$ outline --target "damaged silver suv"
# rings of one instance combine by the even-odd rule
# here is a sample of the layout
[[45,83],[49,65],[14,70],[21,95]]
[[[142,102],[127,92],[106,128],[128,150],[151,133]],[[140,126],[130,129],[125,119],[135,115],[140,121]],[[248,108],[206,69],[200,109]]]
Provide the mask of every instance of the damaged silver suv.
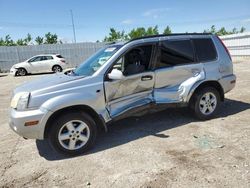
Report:
[[85,152],[95,143],[98,128],[103,127],[107,132],[107,124],[113,120],[134,115],[138,112],[143,112],[158,109],[164,109],[170,106],[188,106],[200,120],[211,119],[215,114],[220,104],[224,99],[224,94],[234,88],[236,80],[233,70],[232,61],[227,49],[216,35],[208,34],[172,34],[147,37],[132,40],[126,43],[113,44],[105,47],[84,62],[77,68],[69,73],[52,75],[25,84],[15,89],[11,103],[10,118],[10,127],[17,133],[25,138],[38,139],[49,139],[52,147],[61,153],[69,155],[75,155]]

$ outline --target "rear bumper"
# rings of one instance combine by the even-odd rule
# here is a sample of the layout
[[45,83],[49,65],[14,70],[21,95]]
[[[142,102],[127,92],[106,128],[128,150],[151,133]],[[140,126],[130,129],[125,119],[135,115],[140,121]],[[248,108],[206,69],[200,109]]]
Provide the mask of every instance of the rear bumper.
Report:
[[66,63],[60,63],[60,65],[62,68],[64,70],[68,68],[68,63],[64,62]]
[[236,81],[236,77],[233,73],[232,75],[228,75],[221,78],[219,81],[222,87],[223,87],[224,93],[226,93],[230,91],[235,87]]
[[[14,132],[23,137],[33,139],[42,139],[44,138],[44,134],[45,126],[49,116],[50,116],[52,112],[48,111],[45,109],[41,109],[26,111],[18,111],[14,109],[10,109],[9,125]],[[31,121],[38,121],[38,124],[31,126],[25,126],[25,123]]]

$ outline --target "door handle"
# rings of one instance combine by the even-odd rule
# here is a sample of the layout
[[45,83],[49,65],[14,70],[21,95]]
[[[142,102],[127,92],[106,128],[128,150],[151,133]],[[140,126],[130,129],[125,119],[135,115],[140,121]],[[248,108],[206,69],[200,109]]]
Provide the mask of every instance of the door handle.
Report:
[[154,79],[152,78],[154,77],[150,75],[146,75],[141,77],[141,81],[146,81]]

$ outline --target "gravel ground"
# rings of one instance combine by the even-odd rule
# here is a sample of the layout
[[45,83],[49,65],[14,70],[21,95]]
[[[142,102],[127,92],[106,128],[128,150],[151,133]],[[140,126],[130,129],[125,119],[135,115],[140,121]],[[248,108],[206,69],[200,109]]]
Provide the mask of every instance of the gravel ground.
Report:
[[235,89],[226,95],[226,101],[222,104],[220,112],[215,119],[203,122],[195,120],[187,109],[171,109],[137,118],[130,118],[116,122],[111,125],[108,133],[100,133],[95,147],[87,154],[73,158],[65,158],[57,154],[48,146],[46,141],[25,140],[14,133],[8,126],[8,109],[10,101],[11,92],[15,87],[24,82],[36,78],[41,78],[47,75],[37,75],[22,77],[16,77],[0,75],[0,95],[1,99],[0,108],[0,131],[2,140],[0,144],[0,187],[41,187],[50,186],[85,187],[203,187],[250,187],[250,68],[250,62],[235,63],[235,72],[237,76],[237,84]]

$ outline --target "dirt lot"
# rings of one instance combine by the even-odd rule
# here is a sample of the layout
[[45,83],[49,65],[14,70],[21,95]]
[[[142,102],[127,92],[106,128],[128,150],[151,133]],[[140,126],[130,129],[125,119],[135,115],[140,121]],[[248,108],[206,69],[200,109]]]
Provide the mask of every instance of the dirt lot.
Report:
[[235,63],[235,72],[237,76],[237,85],[235,89],[226,95],[227,99],[221,108],[220,112],[216,118],[210,121],[202,122],[195,120],[186,109],[170,109],[156,114],[152,114],[138,118],[130,118],[114,123],[110,128],[109,132],[100,134],[95,148],[85,155],[73,158],[64,158],[51,150],[47,145],[45,141],[25,140],[15,134],[8,126],[8,109],[12,89],[25,81],[47,75],[40,75],[15,78],[10,76],[0,77],[0,95],[1,99],[0,108],[0,131],[1,135],[0,150],[0,187],[37,187],[52,186],[89,187],[213,187],[250,187],[250,62]]

